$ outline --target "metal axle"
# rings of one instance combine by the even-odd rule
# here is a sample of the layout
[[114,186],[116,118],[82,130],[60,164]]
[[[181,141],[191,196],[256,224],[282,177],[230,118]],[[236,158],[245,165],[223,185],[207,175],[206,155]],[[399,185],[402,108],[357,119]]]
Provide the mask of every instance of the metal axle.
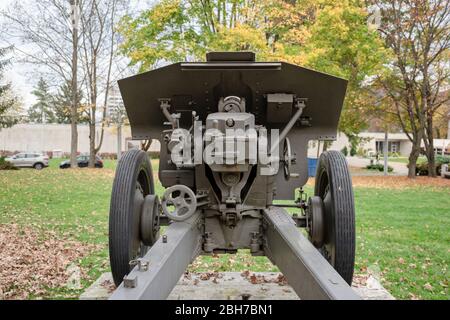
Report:
[[264,211],[265,243],[264,248],[266,255],[270,258],[273,263],[277,265],[287,279],[289,283],[301,299],[317,299],[348,300],[361,299],[326,260],[314,246],[299,232],[294,221],[284,209],[277,207],[271,207]]
[[201,247],[201,235],[200,214],[196,213],[190,218],[181,222],[174,222],[167,228],[164,236],[158,239],[148,252],[141,260],[145,261],[147,265],[145,269],[140,267],[141,264],[136,265],[110,297],[111,300],[159,300],[166,299],[188,266],[199,254]]
[[[291,216],[283,208],[275,207],[269,207],[263,213],[263,245],[264,253],[278,266],[301,299],[360,299],[359,297],[317,250],[300,232]],[[202,240],[202,222],[201,213],[198,212],[185,221],[171,223],[163,235],[153,246],[145,256],[136,263],[132,271],[125,277],[124,281],[114,292],[110,299],[115,300],[129,299],[133,300],[166,299],[188,266],[201,252]]]

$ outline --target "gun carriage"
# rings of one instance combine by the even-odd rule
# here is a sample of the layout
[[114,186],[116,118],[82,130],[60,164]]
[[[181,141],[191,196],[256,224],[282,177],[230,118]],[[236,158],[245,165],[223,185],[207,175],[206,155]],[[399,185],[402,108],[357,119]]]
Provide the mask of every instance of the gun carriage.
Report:
[[[158,139],[161,144],[158,177],[165,191],[160,200],[155,193],[154,175],[147,153],[139,150],[130,150],[123,155],[118,164],[111,197],[109,241],[111,269],[117,289],[111,299],[166,299],[190,262],[200,254],[235,253],[240,249],[249,249],[252,255],[266,255],[282,272],[301,299],[359,299],[350,287],[353,275],[355,248],[354,202],[351,180],[345,158],[339,152],[327,151],[320,156],[315,179],[314,195],[308,198],[303,188],[308,179],[307,152],[309,140],[334,140],[347,85],[346,80],[286,63],[276,62],[255,62],[255,54],[248,52],[214,53],[207,54],[207,61],[198,63],[177,63],[118,81],[131,127],[133,139]],[[168,225],[163,236],[159,233],[162,225]]]

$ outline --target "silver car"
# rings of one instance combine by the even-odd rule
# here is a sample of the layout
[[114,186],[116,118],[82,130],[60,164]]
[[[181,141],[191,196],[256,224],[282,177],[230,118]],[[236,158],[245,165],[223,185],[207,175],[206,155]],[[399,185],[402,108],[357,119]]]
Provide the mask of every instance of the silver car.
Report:
[[19,153],[11,157],[5,158],[5,160],[13,164],[14,166],[19,167],[25,167],[36,168],[34,169],[40,170],[46,167],[48,167],[49,158],[48,156],[37,153]]

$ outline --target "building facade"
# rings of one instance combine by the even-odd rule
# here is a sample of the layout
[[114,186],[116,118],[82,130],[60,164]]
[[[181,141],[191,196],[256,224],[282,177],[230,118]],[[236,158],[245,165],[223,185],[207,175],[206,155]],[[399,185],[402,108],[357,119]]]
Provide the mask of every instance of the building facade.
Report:
[[[0,129],[0,151],[13,152],[54,152],[66,154],[70,153],[71,131],[70,125],[66,124],[19,124],[10,128]],[[117,154],[118,148],[117,128],[114,126],[105,127],[103,142],[99,153],[108,153]],[[86,125],[78,125],[78,151],[81,153],[89,153],[89,127]],[[122,130],[122,151],[125,151],[133,147],[138,146],[140,142],[131,140],[131,131],[129,126],[124,126]],[[159,150],[159,142],[152,142],[151,151]],[[97,127],[96,134],[96,144],[99,144],[101,129]]]

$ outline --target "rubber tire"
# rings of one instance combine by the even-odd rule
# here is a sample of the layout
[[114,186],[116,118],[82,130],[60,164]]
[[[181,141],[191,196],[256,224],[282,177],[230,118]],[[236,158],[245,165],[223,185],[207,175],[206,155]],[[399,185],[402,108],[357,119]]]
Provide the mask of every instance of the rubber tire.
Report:
[[334,243],[334,251],[330,263],[346,282],[350,285],[353,277],[355,256],[355,216],[354,197],[351,178],[345,157],[341,152],[335,151],[325,151],[320,157],[316,173],[315,194],[323,199],[326,178],[329,183],[329,189],[331,193],[331,212],[325,211],[325,238],[324,243],[329,244],[330,242]]
[[[111,269],[114,281],[117,287],[123,280],[124,276],[130,272],[131,268],[129,264],[131,260],[136,258],[133,254],[133,242],[132,235],[135,221],[133,221],[134,205],[134,200],[136,189],[136,184],[139,178],[139,173],[144,171],[148,174],[148,179],[147,183],[140,183],[144,191],[144,197],[148,194],[154,194],[154,185],[151,165],[147,154],[143,151],[134,149],[124,153],[118,163],[115,178],[113,184],[110,207],[109,228],[109,249]],[[141,249],[140,256],[145,255],[149,248],[141,244]]]
[[44,167],[45,166],[41,163],[35,163],[33,166],[34,169],[38,170],[42,170]]

